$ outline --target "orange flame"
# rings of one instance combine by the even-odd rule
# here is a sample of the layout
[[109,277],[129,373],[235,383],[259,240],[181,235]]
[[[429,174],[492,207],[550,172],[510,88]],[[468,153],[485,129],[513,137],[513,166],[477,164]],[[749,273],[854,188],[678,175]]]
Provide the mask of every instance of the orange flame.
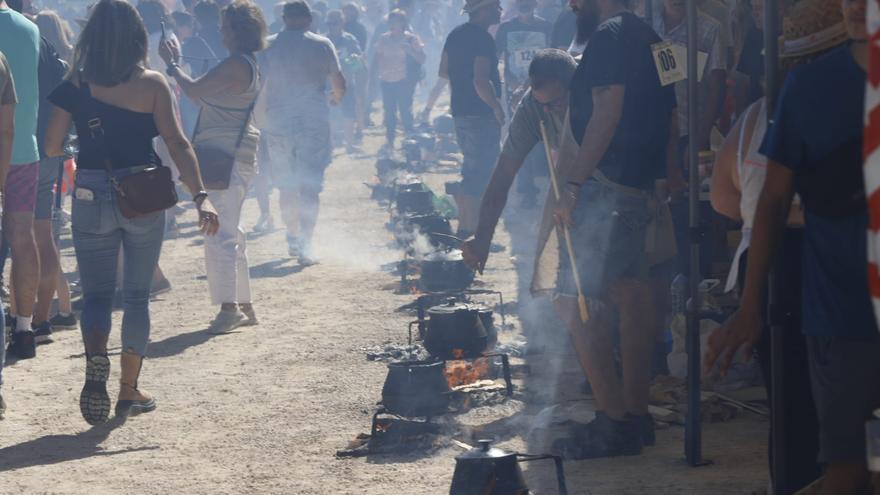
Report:
[[[472,384],[483,379],[489,378],[490,368],[490,363],[488,359],[484,358],[479,358],[472,361],[464,361],[458,360],[446,362],[445,373],[449,387],[455,387]],[[457,349],[452,352],[459,359],[463,355],[463,351]]]

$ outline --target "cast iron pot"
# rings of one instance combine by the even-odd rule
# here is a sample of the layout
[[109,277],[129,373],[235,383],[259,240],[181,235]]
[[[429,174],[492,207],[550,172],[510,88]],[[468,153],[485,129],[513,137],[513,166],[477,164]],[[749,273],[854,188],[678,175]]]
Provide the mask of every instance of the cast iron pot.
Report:
[[423,183],[418,182],[413,184],[402,185],[398,187],[396,198],[396,202],[398,213],[403,214],[426,215],[434,212],[433,197],[432,192],[425,187]]
[[492,312],[486,309],[471,305],[450,300],[446,304],[433,307],[427,310],[429,320],[423,338],[425,347],[431,355],[445,359],[464,358],[473,358],[478,357],[497,342],[497,332],[493,323]]
[[510,453],[497,448],[492,448],[490,440],[481,440],[478,447],[456,457],[456,466],[449,495],[527,495],[531,493],[525,482],[518,463],[544,459],[553,459],[556,465],[556,470],[559,494],[567,495],[567,491],[562,464],[562,458],[555,456],[544,455],[540,456]]
[[449,220],[445,217],[436,213],[431,214],[406,216],[405,221],[411,230],[415,230],[427,235],[434,246],[444,246],[449,244],[449,240],[452,236],[452,229]]
[[420,262],[420,288],[428,292],[459,292],[467,288],[474,280],[474,271],[465,264],[460,250],[455,249],[446,252],[436,253]]
[[427,417],[443,415],[447,412],[450,400],[450,389],[444,372],[445,368],[445,363],[441,361],[404,361],[388,364],[388,373],[382,391],[382,404],[387,412],[407,417]]

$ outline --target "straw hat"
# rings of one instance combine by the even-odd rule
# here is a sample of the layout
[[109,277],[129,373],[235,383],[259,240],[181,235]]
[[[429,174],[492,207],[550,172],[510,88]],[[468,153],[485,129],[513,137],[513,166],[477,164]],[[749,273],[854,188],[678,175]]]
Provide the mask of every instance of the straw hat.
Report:
[[466,0],[466,3],[462,10],[462,13],[470,14],[480,9],[493,4],[494,3],[499,3],[499,0]]
[[801,57],[821,52],[841,44],[848,39],[839,0],[800,0],[791,7],[786,14],[783,21],[783,34],[780,40],[780,56],[786,58]]

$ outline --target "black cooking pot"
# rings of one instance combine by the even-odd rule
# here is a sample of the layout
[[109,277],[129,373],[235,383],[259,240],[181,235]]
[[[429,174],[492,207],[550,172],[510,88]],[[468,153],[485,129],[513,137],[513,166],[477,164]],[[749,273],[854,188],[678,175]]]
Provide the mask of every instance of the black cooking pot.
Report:
[[379,177],[380,181],[384,182],[388,179],[394,176],[401,171],[405,169],[407,163],[394,160],[390,158],[379,158],[376,163],[377,176]]
[[439,247],[449,245],[449,240],[452,235],[452,229],[449,220],[445,217],[436,213],[424,215],[415,215],[407,216],[404,220],[409,227],[409,230],[414,230],[428,236],[432,245]]
[[467,288],[474,280],[474,271],[465,264],[460,250],[456,249],[437,253],[425,257],[420,263],[420,289],[429,292],[459,292]]
[[433,307],[427,310],[429,319],[424,336],[424,346],[431,355],[445,359],[464,358],[477,358],[497,341],[497,332],[493,324],[491,311],[476,306],[449,300],[446,304]]
[[404,361],[388,364],[388,373],[382,391],[382,404],[387,412],[408,417],[427,417],[443,415],[447,412],[450,400],[450,389],[444,372],[445,368],[445,363],[441,361]]
[[408,184],[399,186],[397,191],[396,200],[397,209],[400,214],[427,215],[434,212],[433,197],[433,193],[421,182]]
[[510,453],[497,448],[492,448],[490,440],[480,440],[480,446],[456,457],[456,466],[449,495],[527,495],[531,493],[525,482],[518,463],[544,459],[553,459],[556,465],[558,491],[559,495],[567,495],[567,491],[562,464],[562,458],[555,456],[539,456],[523,454]]

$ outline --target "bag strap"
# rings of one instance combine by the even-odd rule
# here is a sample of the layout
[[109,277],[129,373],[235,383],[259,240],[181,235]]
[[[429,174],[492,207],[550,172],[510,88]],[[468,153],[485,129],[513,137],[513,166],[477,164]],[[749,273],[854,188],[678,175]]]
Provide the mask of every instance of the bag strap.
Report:
[[109,151],[107,147],[102,120],[98,114],[88,83],[80,76],[79,85],[83,106],[85,109],[90,136],[96,144],[101,156],[101,159],[113,185],[118,191],[118,184],[113,174],[113,169],[112,164],[109,158]]
[[[251,84],[258,84],[259,86],[250,105],[248,106],[245,117],[240,130],[233,152],[233,157],[241,145],[248,126],[251,122],[251,118],[259,97],[262,90],[262,80],[258,66],[255,60],[251,60],[247,55],[241,55],[248,61],[253,73],[253,80]],[[191,141],[194,142],[200,130],[200,124],[204,105],[199,112]]]

